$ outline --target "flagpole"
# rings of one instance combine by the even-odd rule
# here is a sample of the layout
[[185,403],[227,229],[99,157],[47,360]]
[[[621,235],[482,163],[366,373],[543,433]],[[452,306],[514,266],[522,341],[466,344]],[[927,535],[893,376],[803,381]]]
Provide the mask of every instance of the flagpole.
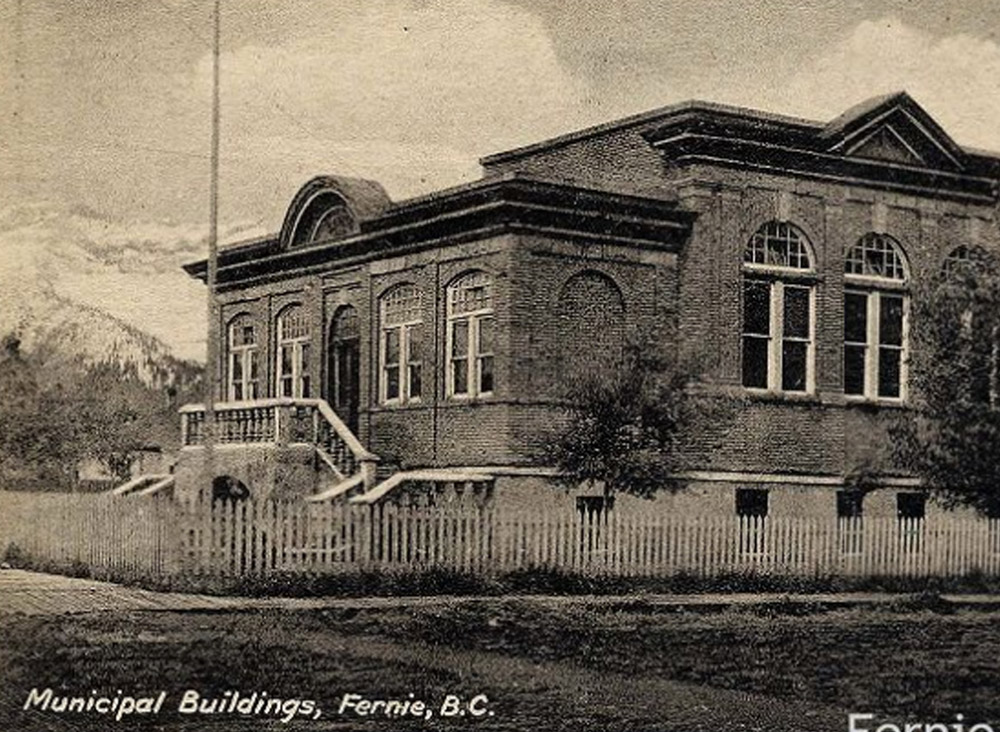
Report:
[[206,396],[204,426],[205,468],[209,492],[214,478],[214,448],[216,440],[216,423],[215,402],[218,397],[220,340],[219,314],[216,294],[218,262],[218,196],[220,125],[220,94],[219,90],[221,21],[220,16],[220,0],[214,0],[213,25],[211,122],[208,253],[206,279],[207,291],[207,315],[208,321],[206,359]]

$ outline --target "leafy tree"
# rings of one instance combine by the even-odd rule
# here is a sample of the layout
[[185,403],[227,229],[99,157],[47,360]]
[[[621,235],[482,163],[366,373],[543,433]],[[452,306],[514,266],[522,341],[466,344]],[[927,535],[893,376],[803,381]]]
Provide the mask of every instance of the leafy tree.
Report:
[[699,417],[704,414],[704,403],[692,395],[688,388],[693,378],[649,347],[629,347],[619,368],[596,371],[580,377],[568,390],[565,406],[565,419],[546,436],[535,456],[536,461],[557,468],[556,483],[570,489],[585,485],[602,488],[606,496],[622,492],[650,499],[660,490],[676,490],[682,487],[676,476],[683,465],[684,446]]
[[932,487],[947,506],[966,505],[990,515],[1000,515],[1000,411],[997,396],[997,370],[1000,353],[1000,273],[994,260],[980,256],[954,262],[921,292],[915,293],[912,311],[912,352],[910,378],[914,394],[914,408],[892,428],[896,461]]
[[76,446],[66,431],[62,408],[43,387],[45,381],[39,377],[39,364],[21,351],[21,341],[12,333],[3,339],[3,352],[0,356],[0,476],[5,486],[35,487],[39,484],[64,484],[71,479]]
[[0,369],[0,487],[43,489],[63,489],[74,483],[82,460],[96,460],[115,478],[125,481],[140,450],[152,443],[169,452],[179,446],[179,423],[177,408],[181,402],[197,399],[199,384],[195,370],[179,363],[177,379],[151,385],[142,380],[134,367],[112,362],[88,364],[80,360],[60,358],[56,354],[22,353],[19,339],[11,335],[4,339]]

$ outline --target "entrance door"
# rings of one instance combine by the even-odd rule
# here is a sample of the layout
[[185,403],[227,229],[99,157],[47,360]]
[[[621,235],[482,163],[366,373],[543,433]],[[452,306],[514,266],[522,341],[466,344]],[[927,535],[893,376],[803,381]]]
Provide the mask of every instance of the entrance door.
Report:
[[343,306],[337,310],[331,323],[328,344],[328,386],[327,395],[333,408],[351,431],[357,434],[360,397],[360,337],[357,310],[351,306]]

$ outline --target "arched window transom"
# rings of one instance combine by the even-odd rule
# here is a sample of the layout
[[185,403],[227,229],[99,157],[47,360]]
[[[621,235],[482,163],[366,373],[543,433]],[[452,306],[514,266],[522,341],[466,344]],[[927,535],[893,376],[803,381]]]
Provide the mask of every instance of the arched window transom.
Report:
[[801,270],[809,270],[812,266],[807,240],[805,236],[798,228],[787,222],[772,221],[761,227],[748,241],[744,254],[744,263],[750,265],[760,265],[765,267],[786,268]]
[[856,245],[849,250],[845,259],[845,274],[879,278],[897,281],[906,281],[906,271],[901,250],[897,242],[891,236],[875,233],[868,233],[859,240]]
[[993,264],[993,257],[987,250],[978,245],[971,246],[959,245],[949,252],[942,266],[943,271],[947,274],[963,271],[984,269]]
[[495,386],[494,363],[494,342],[493,283],[489,273],[476,271],[462,276],[449,287],[447,293],[447,316],[448,372],[447,391],[449,396],[460,398],[491,395]]
[[312,197],[299,215],[289,243],[292,248],[309,245],[315,242],[342,237],[357,231],[357,224],[355,218],[344,199],[337,193],[330,191],[323,191]]
[[380,298],[381,340],[381,371],[380,394],[383,403],[400,403],[419,399],[422,391],[422,293],[415,285],[405,284],[394,287]]

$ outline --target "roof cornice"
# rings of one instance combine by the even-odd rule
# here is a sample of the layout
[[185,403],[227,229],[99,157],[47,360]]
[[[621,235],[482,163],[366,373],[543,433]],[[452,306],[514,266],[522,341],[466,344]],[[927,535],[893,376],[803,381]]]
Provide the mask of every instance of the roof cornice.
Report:
[[[633,130],[671,161],[679,164],[696,162],[847,183],[973,203],[995,203],[1000,175],[1000,154],[964,148],[953,141],[935,120],[904,91],[866,100],[826,123],[732,106],[695,101],[673,105],[482,158],[485,168],[515,166],[519,160],[547,153],[584,140]],[[857,149],[883,128],[905,148],[913,141],[918,148],[909,148],[910,158],[893,158]]]
[[964,156],[961,168],[945,169],[849,156],[830,151],[808,139],[762,134],[758,131],[717,130],[705,125],[689,124],[684,119],[649,131],[644,135],[650,144],[676,165],[698,163],[783,175],[791,175],[852,185],[860,185],[905,193],[982,205],[994,205],[998,197],[997,184],[1000,177],[1000,160],[976,156]]
[[[615,242],[633,247],[677,251],[687,237],[696,214],[678,209],[674,201],[634,196],[521,177],[493,178],[396,205],[382,216],[363,222],[358,234],[301,248],[282,250],[274,238],[266,249],[258,242],[251,244],[252,250],[238,246],[220,251],[218,277],[221,288],[261,278],[287,277],[322,268],[359,263],[440,246],[447,243],[510,233],[529,233],[588,241]],[[207,266],[204,260],[185,265],[187,273],[204,281]]]

